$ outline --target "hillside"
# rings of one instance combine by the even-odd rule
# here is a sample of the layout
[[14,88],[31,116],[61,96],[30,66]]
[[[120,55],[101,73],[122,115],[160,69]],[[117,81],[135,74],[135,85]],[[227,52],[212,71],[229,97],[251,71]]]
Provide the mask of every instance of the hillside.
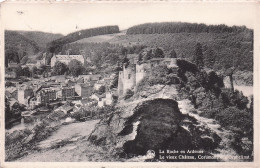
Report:
[[30,39],[29,39],[15,31],[7,31],[9,30],[5,31],[5,63],[7,66],[8,61],[16,62],[20,63],[21,60],[24,56],[33,55],[39,52],[40,48],[36,42]]
[[113,34],[100,35],[92,37],[84,38],[76,41],[71,44],[77,43],[81,43],[79,44],[84,43],[82,44],[87,43],[100,43],[109,42],[115,38],[119,36],[125,35],[127,33],[126,32],[122,32]]
[[[123,35],[125,34],[117,35],[110,35],[109,38],[104,38],[100,41],[101,37],[99,36],[88,38],[83,39],[74,43],[68,44],[64,47],[63,52],[65,49],[79,50],[83,50],[90,55],[91,55],[89,48],[91,48],[93,52],[97,53],[101,52],[102,46],[108,46],[103,44],[94,44],[101,41],[104,42],[109,43],[112,45],[118,45],[118,50],[123,47],[136,46],[161,47],[163,48],[165,53],[169,53],[173,48],[177,54],[177,57],[182,58],[187,58],[188,60],[192,60],[194,54],[195,47],[197,43],[201,43],[203,48],[202,49],[204,57],[205,65],[210,68],[217,70],[224,70],[230,67],[234,64],[238,69],[244,71],[244,70],[251,71],[253,70],[253,37],[251,33],[245,32],[241,32],[239,33],[182,33],[160,34],[145,34]],[[98,55],[96,53],[95,57],[97,56],[101,60],[102,54]],[[97,47],[92,47],[94,45]]]
[[71,43],[79,40],[82,39],[89,37],[100,35],[111,34],[115,33],[119,33],[119,27],[117,26],[104,26],[102,27],[93,28],[89,29],[86,29],[71,33],[63,37],[53,41],[49,43],[48,44],[48,51],[52,53],[56,53],[60,52],[63,46],[63,45]]
[[230,27],[226,25],[222,24],[218,25],[208,25],[200,23],[201,24],[196,23],[176,22],[161,22],[159,23],[148,23],[137,25],[129,28],[128,27],[127,34],[152,34],[159,33],[157,34],[174,33],[183,33],[181,32],[190,33],[237,33],[247,31],[252,31],[244,26],[234,26]]
[[40,48],[44,49],[46,48],[46,44],[50,42],[59,38],[63,37],[63,35],[61,34],[48,33],[44,32],[36,31],[17,31],[18,33],[22,35],[28,39],[29,39],[36,42]]

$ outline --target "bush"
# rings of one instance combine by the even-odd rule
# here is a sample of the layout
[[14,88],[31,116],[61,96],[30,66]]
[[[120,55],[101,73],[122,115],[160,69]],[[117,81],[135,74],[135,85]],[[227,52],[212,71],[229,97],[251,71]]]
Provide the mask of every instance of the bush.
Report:
[[216,114],[220,111],[217,109],[213,109],[209,110],[205,110],[201,113],[199,114],[202,116],[208,118],[215,118]]
[[101,95],[105,93],[106,91],[106,87],[104,86],[102,86],[97,90],[97,94]]
[[196,65],[192,63],[185,60],[178,59],[177,62],[177,66],[178,64],[179,69],[181,69],[184,74],[186,71],[193,73],[194,74],[196,74],[198,71],[199,73],[199,71]]
[[66,73],[69,69],[67,65],[61,62],[57,61],[54,66],[53,69],[52,73],[54,74],[52,75],[61,75],[65,74],[65,71]]
[[167,68],[167,66],[165,65],[159,65],[150,72],[152,73],[142,79],[137,86],[137,92],[141,91],[146,86],[151,86],[159,84],[164,85],[177,84],[181,83],[180,82],[179,78],[172,69]]
[[133,96],[134,94],[135,93],[131,90],[129,88],[126,92],[125,97],[124,95],[124,100],[126,100]]
[[5,87],[8,87],[15,86],[15,84],[9,81],[6,81],[5,83]]
[[244,110],[239,110],[238,108],[234,107],[229,107],[224,110],[217,113],[215,118],[219,121],[222,126],[227,127],[236,127],[247,132],[251,129],[253,128],[253,115],[248,112]]

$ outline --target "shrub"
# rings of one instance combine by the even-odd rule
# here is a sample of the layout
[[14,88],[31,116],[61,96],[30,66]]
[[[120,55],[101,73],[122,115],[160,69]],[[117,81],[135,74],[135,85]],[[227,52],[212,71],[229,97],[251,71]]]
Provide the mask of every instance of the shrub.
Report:
[[251,129],[252,129],[253,120],[253,116],[248,112],[244,110],[239,110],[238,108],[234,107],[230,107],[216,114],[216,119],[220,122],[222,126],[227,127],[236,127],[247,132]]
[[106,91],[106,87],[105,86],[101,86],[97,91],[98,94],[101,95],[105,93]]
[[201,113],[199,114],[202,116],[208,118],[215,118],[216,114],[220,111],[217,109],[213,109],[209,110],[205,110]]
[[178,59],[177,62],[178,67],[182,70],[183,73],[187,72],[185,71],[192,72],[194,74],[196,74],[198,71],[199,73],[199,71],[196,65],[192,63],[185,60]]
[[159,65],[150,72],[152,73],[142,79],[137,86],[137,92],[141,91],[146,86],[151,86],[159,84],[163,85],[178,84],[180,83],[179,77],[177,77],[175,73],[174,73],[172,69],[168,69],[166,65]]
[[9,81],[6,81],[5,86],[6,87],[16,86],[15,85],[15,84]]

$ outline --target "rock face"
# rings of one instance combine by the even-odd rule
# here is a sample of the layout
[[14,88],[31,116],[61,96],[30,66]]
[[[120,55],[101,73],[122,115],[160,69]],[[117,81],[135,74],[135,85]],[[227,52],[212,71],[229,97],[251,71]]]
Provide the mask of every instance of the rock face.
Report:
[[211,150],[217,147],[221,139],[219,138],[217,134],[213,132],[209,129],[197,122],[195,118],[182,114],[179,109],[177,101],[170,99],[154,98],[156,99],[142,101],[132,108],[124,108],[120,109],[108,118],[101,121],[92,133],[89,138],[90,141],[97,145],[104,145],[113,149],[115,149],[128,156],[139,155],[144,155],[149,150],[153,150],[158,154],[159,149],[182,150],[189,149],[198,149]]

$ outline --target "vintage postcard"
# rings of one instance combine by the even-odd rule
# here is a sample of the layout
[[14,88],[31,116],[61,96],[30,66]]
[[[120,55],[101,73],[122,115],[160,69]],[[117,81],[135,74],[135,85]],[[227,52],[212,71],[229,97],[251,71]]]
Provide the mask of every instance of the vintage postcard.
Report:
[[260,4],[256,1],[227,2],[173,1],[71,1],[64,2],[48,1],[28,2],[24,1],[6,1],[1,4],[1,137],[1,167],[137,167],[200,167],[204,166],[239,167],[259,167],[259,115],[256,92],[259,87],[258,69],[259,57],[259,18]]

